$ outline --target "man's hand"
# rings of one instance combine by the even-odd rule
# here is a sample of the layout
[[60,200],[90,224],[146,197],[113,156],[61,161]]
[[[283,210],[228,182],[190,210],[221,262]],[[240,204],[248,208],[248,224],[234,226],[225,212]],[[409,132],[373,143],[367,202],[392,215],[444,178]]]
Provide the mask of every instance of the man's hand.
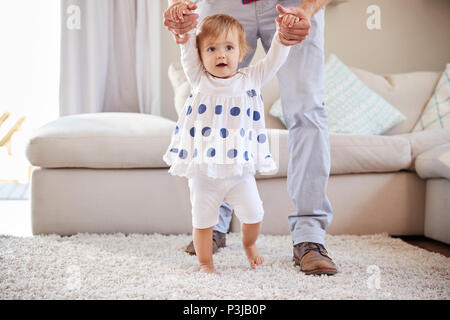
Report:
[[[164,19],[163,23],[173,35],[175,40],[177,44],[185,43],[188,39],[189,35],[185,34],[186,33],[188,32],[197,26],[197,20],[199,16],[198,14],[191,12],[196,9],[198,9],[196,5],[190,1],[186,1],[182,2],[177,2],[171,5],[164,13]],[[184,34],[184,37],[179,36]]]
[[[284,7],[280,5],[277,5],[277,9],[280,15],[276,20],[278,28],[280,42],[285,45],[293,45],[298,44],[305,40],[310,30],[311,25],[310,21],[312,16],[312,12],[308,11],[301,7]],[[290,26],[286,23],[286,19],[283,19],[284,16],[289,14],[298,17],[300,20]]]

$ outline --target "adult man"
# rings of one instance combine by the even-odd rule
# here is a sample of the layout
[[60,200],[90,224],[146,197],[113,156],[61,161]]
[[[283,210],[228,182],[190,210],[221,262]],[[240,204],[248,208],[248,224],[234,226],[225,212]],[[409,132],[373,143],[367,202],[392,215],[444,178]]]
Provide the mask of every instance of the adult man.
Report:
[[[170,16],[168,9],[164,14],[164,23],[173,34],[177,43],[187,42],[187,36],[179,37],[193,28],[206,16],[217,13],[229,14],[239,20],[246,30],[247,42],[252,46],[252,50],[244,59],[240,67],[248,66],[255,52],[259,37],[265,50],[269,49],[274,33],[279,32],[281,42],[286,45],[294,45],[286,62],[277,74],[279,83],[284,119],[289,132],[288,143],[290,157],[288,165],[287,182],[288,192],[296,207],[296,212],[288,216],[293,243],[294,261],[304,273],[314,275],[323,274],[332,275],[338,272],[336,266],[324,248],[325,231],[332,219],[332,208],[326,194],[330,168],[330,153],[328,127],[324,101],[324,16],[325,6],[332,0],[256,0],[199,0],[197,5],[189,1],[186,2],[191,10],[196,10],[198,15],[192,13],[184,17],[184,21],[177,23],[175,18]],[[213,241],[214,250],[225,245],[225,236],[230,224],[232,209],[227,203],[223,203],[220,209],[219,224],[214,228]],[[301,20],[291,27],[281,24],[280,15],[291,13]],[[187,252],[196,254],[192,242],[187,246]],[[182,0],[169,0],[169,7],[175,3]]]

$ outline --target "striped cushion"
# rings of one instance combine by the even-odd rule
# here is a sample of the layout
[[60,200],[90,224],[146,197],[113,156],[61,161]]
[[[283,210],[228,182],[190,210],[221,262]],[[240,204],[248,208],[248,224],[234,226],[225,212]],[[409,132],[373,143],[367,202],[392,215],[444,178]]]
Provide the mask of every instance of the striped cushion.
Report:
[[326,80],[326,95],[325,99],[329,126],[329,131],[335,133],[366,134],[381,134],[388,130],[400,122],[406,119],[406,117],[381,97],[369,88],[343,63],[333,54],[330,54],[325,66]]
[[445,128],[450,128],[450,80],[449,76],[450,72],[450,63],[446,65],[446,69],[443,73],[421,117],[413,130],[413,131],[420,131],[432,129]]
[[[328,120],[329,132],[334,133],[361,134],[382,134],[400,122],[406,119],[404,115],[391,105],[384,99],[370,89],[343,63],[333,54],[331,53],[325,65],[325,76],[326,88],[324,100],[325,100]],[[280,98],[271,107],[270,114],[277,117],[284,123]]]

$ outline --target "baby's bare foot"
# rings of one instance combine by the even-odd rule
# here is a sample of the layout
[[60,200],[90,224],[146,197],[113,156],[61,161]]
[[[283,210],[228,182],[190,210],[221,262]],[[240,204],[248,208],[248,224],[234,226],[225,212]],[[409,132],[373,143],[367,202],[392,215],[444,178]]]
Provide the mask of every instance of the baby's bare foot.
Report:
[[198,271],[205,273],[216,273],[215,269],[213,265],[200,265],[200,270]]
[[253,269],[255,269],[256,265],[260,265],[263,263],[264,259],[255,245],[251,245],[253,246],[244,247],[244,249],[245,251],[251,267]]

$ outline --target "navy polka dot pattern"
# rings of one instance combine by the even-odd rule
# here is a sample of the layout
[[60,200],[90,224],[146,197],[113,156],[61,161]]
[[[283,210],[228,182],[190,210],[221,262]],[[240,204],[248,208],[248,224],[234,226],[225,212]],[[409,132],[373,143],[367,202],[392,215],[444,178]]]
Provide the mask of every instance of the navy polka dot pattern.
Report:
[[233,107],[232,109],[231,107],[230,114],[233,116],[238,116],[240,113],[240,108],[238,107]]
[[[191,93],[185,105],[185,114],[181,115],[174,129],[171,143],[163,158],[173,169],[172,174],[195,174],[199,172],[196,166],[209,175],[212,172],[221,171],[226,177],[228,168],[218,164],[231,164],[240,166],[242,170],[253,170],[247,172],[253,172],[270,169],[276,166],[270,153],[268,137],[264,119],[264,107],[259,89],[246,89],[241,96],[221,96],[205,95],[203,99],[200,93]],[[236,174],[234,168],[231,173]],[[214,167],[209,166],[214,163]]]
[[221,130],[220,128],[220,135],[222,138],[226,138],[227,137],[229,133],[227,129],[226,128],[222,128]]
[[209,127],[204,127],[202,130],[202,134],[203,136],[208,137],[211,133],[211,128]]
[[182,159],[185,159],[187,157],[188,153],[186,150],[182,149],[181,149],[179,153],[179,157]]
[[237,149],[232,149],[228,150],[227,154],[228,158],[232,159],[237,157],[238,152]]
[[214,157],[216,152],[214,148],[209,148],[207,152],[207,156],[210,157]]
[[265,134],[261,134],[257,136],[257,141],[260,143],[264,143],[266,140],[266,136]]
[[198,113],[201,114],[203,114],[206,110],[206,105],[204,104],[200,104],[198,109]]

